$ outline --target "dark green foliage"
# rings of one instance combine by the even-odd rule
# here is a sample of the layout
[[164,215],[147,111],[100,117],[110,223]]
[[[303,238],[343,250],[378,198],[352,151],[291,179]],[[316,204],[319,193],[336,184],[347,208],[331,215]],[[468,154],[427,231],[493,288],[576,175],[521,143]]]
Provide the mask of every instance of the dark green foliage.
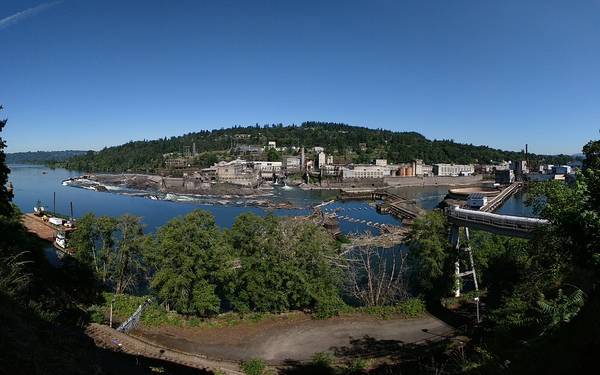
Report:
[[[0,136],[0,215],[5,216],[10,215],[12,211],[12,207],[10,203],[12,199],[13,195],[7,186],[8,179],[8,175],[10,171],[5,162],[6,156],[4,149],[6,145],[5,141]],[[7,122],[7,119],[0,119],[0,134]],[[2,106],[0,104],[0,110],[2,110]]]
[[268,161],[281,161],[282,158],[280,153],[274,149],[269,149],[267,152],[266,156]]
[[67,150],[65,151],[44,151],[24,152],[8,153],[6,156],[6,163],[11,164],[42,164],[60,162],[73,157],[83,155],[88,151]]
[[330,315],[342,304],[339,294],[341,279],[341,271],[334,264],[337,255],[335,242],[324,229],[311,223],[292,220],[278,219],[271,215],[264,218],[251,214],[243,214],[238,217],[231,230],[229,236],[235,257],[239,259],[241,267],[236,271],[235,277],[228,284],[228,298],[236,309],[242,311],[284,311],[292,309],[322,309],[323,313]]
[[267,370],[266,362],[261,359],[252,359],[247,361],[242,362],[241,367],[242,371],[247,375],[264,375]]
[[432,211],[416,219],[412,225],[408,238],[409,251],[409,261],[413,281],[419,291],[428,294],[433,291],[437,297],[447,294],[452,284],[452,280],[450,276],[452,272],[450,268],[454,261],[453,252],[450,247],[448,225],[444,215],[441,211]]
[[76,259],[93,270],[99,282],[117,293],[130,292],[135,292],[142,281],[145,266],[142,257],[142,252],[144,241],[142,226],[139,218],[127,215],[117,218],[113,218],[105,216],[96,217],[89,213],[78,221],[78,229],[73,234],[68,245],[76,250]]
[[[406,162],[421,158],[427,163],[437,163],[446,162],[465,163],[478,162],[483,163],[498,162],[504,160],[521,160],[524,156],[522,152],[504,151],[483,146],[476,146],[456,143],[451,140],[429,140],[415,132],[401,132],[353,126],[338,123],[306,122],[299,126],[268,125],[262,126],[237,127],[192,133],[177,137],[166,138],[150,141],[136,141],[79,156],[57,164],[75,170],[108,172],[131,171],[152,171],[163,167],[163,154],[174,152],[182,152],[184,146],[190,146],[195,143],[198,150],[209,152],[234,150],[235,145],[242,143],[234,136],[238,134],[247,134],[250,138],[243,140],[244,144],[266,145],[268,141],[276,140],[279,147],[304,145],[307,149],[316,146],[325,147],[328,153],[334,154],[351,162],[369,162],[376,158],[386,158],[391,162]],[[565,163],[572,158],[566,155],[550,156],[529,154],[530,161],[543,161],[556,164]],[[268,152],[267,157],[271,160],[280,160],[280,154],[273,150]],[[360,143],[368,145],[366,151],[361,150]],[[205,167],[208,161],[203,161],[198,164]]]
[[226,273],[234,266],[229,255],[230,251],[222,233],[215,225],[214,217],[206,211],[198,210],[184,216],[174,219],[158,230],[155,237],[146,247],[146,258],[154,271],[151,282],[151,286],[156,292],[161,302],[181,313],[187,314],[206,315],[215,314],[219,312],[221,301],[217,293],[217,289]]

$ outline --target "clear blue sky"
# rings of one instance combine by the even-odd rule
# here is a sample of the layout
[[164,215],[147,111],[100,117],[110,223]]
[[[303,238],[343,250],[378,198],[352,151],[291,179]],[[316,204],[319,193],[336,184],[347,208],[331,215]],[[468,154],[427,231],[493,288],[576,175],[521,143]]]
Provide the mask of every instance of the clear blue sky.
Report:
[[260,123],[299,123],[306,120],[333,121],[378,128],[419,131],[429,138],[449,138],[462,142],[519,150],[528,142],[533,153],[576,153],[587,140],[599,137],[600,121],[600,0],[481,1],[440,0],[248,1],[75,1],[50,2],[21,0],[0,0],[0,102],[9,121],[3,135],[9,144],[8,151],[79,149],[96,149],[138,139],[151,139],[199,130]]

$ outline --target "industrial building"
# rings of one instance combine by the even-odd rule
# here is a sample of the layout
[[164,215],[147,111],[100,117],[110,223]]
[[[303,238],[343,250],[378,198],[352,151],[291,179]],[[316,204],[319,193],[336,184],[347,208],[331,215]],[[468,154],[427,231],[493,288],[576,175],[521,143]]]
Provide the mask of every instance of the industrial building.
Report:
[[495,182],[501,184],[507,185],[513,183],[515,180],[515,175],[513,171],[514,170],[507,169],[509,170],[496,170],[495,175]]
[[472,175],[475,170],[474,165],[471,164],[467,165],[447,164],[442,163],[438,164],[433,164],[433,173],[438,176],[465,176]]
[[390,175],[388,168],[382,166],[372,165],[349,165],[341,168],[342,176],[343,179],[360,179],[367,178],[371,179],[378,178],[382,178]]
[[482,193],[473,193],[468,196],[467,200],[467,204],[470,208],[479,209],[487,204],[487,196],[486,196]]

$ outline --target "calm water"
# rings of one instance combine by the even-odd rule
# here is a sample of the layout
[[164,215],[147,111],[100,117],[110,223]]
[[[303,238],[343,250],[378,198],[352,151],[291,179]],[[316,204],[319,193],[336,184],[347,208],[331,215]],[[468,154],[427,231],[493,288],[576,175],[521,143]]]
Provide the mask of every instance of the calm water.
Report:
[[[13,183],[15,196],[14,201],[23,212],[31,212],[39,199],[48,209],[52,210],[53,200],[53,192],[56,192],[56,211],[66,215],[70,212],[69,203],[73,203],[75,217],[79,217],[90,211],[98,215],[120,216],[126,213],[142,217],[146,232],[151,232],[174,217],[185,214],[197,209],[207,210],[215,216],[216,223],[222,227],[230,227],[237,216],[245,212],[253,212],[259,215],[265,215],[270,212],[279,216],[292,216],[305,215],[312,212],[311,206],[335,198],[336,194],[330,191],[305,191],[296,188],[286,189],[279,187],[273,188],[271,200],[292,202],[299,209],[269,209],[239,205],[224,205],[193,201],[177,202],[147,199],[143,197],[99,192],[75,187],[63,186],[61,182],[69,177],[78,177],[82,173],[60,169],[52,169],[42,166],[20,165],[11,165],[9,180]],[[374,207],[362,201],[351,201],[349,202],[335,202],[327,206],[328,209],[340,208],[344,214],[356,218],[388,224],[399,224],[398,220],[388,215],[381,215],[376,212]],[[340,224],[343,232],[363,232],[371,228],[362,224],[343,221]]]
[[[293,216],[310,214],[312,205],[335,198],[336,193],[329,191],[304,191],[297,188],[286,189],[275,186],[269,199],[292,202],[299,209],[269,209],[239,205],[208,204],[204,201],[194,201],[176,202],[160,200],[152,200],[144,197],[100,192],[62,185],[63,180],[81,175],[82,173],[63,169],[51,169],[43,166],[21,165],[10,165],[11,173],[9,179],[13,184],[15,191],[15,202],[23,212],[31,212],[39,199],[48,209],[52,209],[53,192],[56,192],[56,212],[69,215],[69,203],[73,203],[75,217],[79,217],[88,212],[92,212],[98,215],[120,216],[126,213],[142,217],[146,232],[151,232],[174,217],[185,214],[197,209],[203,209],[211,212],[215,217],[216,223],[222,227],[230,227],[237,216],[245,212],[253,212],[260,215],[266,215],[269,211],[280,216]],[[387,224],[399,224],[398,220],[388,215],[381,215],[376,212],[374,206],[362,201],[341,202],[337,201],[326,207],[327,212],[338,208],[340,214],[356,219]],[[425,209],[432,209],[443,199],[447,192],[447,187],[434,186],[430,187],[397,188],[399,194],[414,201]],[[531,216],[531,210],[523,204],[524,195],[520,193],[512,197],[499,209],[497,213],[527,216]],[[343,233],[364,232],[372,227],[359,223],[354,223],[344,220],[340,222]]]

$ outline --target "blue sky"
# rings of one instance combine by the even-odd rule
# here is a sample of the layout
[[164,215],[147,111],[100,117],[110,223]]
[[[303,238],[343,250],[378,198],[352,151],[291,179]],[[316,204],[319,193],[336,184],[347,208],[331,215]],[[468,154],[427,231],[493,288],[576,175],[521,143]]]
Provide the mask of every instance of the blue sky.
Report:
[[31,150],[96,149],[138,139],[151,139],[199,130],[260,123],[298,123],[308,120],[333,121],[378,128],[417,131],[430,138],[445,139],[520,151],[526,142],[533,153],[576,153],[587,140],[599,138],[600,120],[600,0],[482,1],[441,0],[247,1],[86,1],[66,0],[57,2],[1,0],[0,7],[0,101],[5,108],[1,115],[10,118],[3,134],[10,152]]

